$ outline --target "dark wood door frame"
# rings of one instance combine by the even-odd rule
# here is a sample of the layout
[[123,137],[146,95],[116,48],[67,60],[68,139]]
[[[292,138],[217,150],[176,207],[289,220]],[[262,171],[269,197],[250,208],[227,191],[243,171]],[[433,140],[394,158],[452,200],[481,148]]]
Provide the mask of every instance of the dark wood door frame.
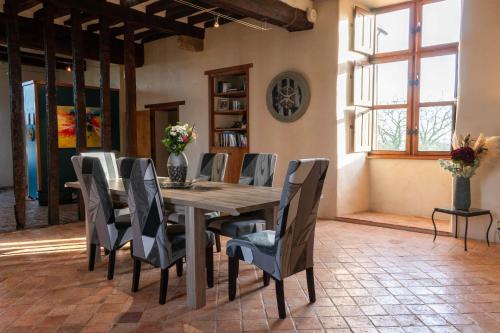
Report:
[[151,153],[151,157],[156,165],[156,130],[155,123],[156,119],[155,118],[156,112],[175,112],[175,119],[179,122],[179,106],[185,105],[185,101],[175,101],[173,102],[161,103],[155,104],[151,104],[145,105],[145,109],[148,109],[150,113],[150,131]]

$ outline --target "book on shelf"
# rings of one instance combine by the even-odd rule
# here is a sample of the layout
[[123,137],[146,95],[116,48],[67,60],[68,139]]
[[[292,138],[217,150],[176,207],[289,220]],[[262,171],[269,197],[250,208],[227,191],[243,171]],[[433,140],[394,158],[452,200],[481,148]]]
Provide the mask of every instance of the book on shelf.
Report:
[[235,132],[231,131],[225,131],[218,134],[218,145],[221,147],[247,147],[248,142],[245,134]]

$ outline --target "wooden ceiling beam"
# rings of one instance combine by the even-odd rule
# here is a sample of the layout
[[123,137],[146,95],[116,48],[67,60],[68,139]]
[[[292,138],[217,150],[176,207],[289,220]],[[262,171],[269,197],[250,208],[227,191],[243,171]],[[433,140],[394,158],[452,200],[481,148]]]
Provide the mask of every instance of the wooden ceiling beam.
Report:
[[18,13],[29,9],[37,5],[43,1],[41,0],[6,0],[4,6],[4,12],[6,12],[10,10],[14,13]]
[[154,41],[165,38],[173,36],[173,35],[167,33],[161,32],[156,32],[142,38],[142,44],[148,43]]
[[308,30],[313,28],[313,23],[309,22],[305,11],[293,7],[279,0],[254,0],[250,1],[246,0],[204,0],[204,2],[214,7],[219,7],[232,13],[242,15],[253,18],[260,21],[266,21],[269,23],[285,28],[289,31],[295,31]]
[[191,26],[185,23],[169,20],[153,15],[149,15],[140,11],[122,6],[117,4],[107,2],[103,2],[95,0],[87,0],[83,1],[77,0],[46,0],[56,6],[63,7],[78,8],[86,12],[97,15],[105,16],[111,18],[118,18],[121,20],[141,26],[170,33],[189,36],[202,39],[204,38],[204,29]]
[[[204,13],[201,13],[194,15],[188,17],[188,24],[190,24],[192,25],[208,21],[213,20],[214,20],[214,16],[213,14],[206,12],[202,12]],[[218,9],[215,9],[215,11],[218,11]]]
[[[37,20],[21,17],[18,18],[21,43],[21,47],[25,47],[31,49],[43,51],[44,49],[42,29],[42,24]],[[71,44],[67,42],[71,39],[71,29],[61,25],[55,25],[56,35],[56,50],[58,54],[72,56]],[[99,35],[94,33],[84,32],[83,35],[85,46],[85,58],[88,59],[99,61]],[[123,64],[124,60],[123,51],[123,41],[113,38],[110,40],[111,58],[111,62],[117,64]],[[142,45],[136,43],[135,47],[136,65],[138,68],[144,64],[144,49]],[[6,26],[7,20],[4,13],[0,13],[0,42],[6,43]]]
[[154,2],[146,6],[146,13],[151,15],[160,12],[164,10],[170,10],[177,7],[182,6],[182,5],[178,3],[173,0],[160,0],[155,2]]

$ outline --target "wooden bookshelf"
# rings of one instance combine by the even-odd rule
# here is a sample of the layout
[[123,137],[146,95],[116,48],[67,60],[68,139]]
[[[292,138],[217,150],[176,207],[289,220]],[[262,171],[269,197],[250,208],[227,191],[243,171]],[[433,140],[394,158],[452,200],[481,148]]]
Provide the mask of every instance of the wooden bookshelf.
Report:
[[222,68],[206,71],[205,73],[208,77],[209,99],[209,138],[210,152],[225,153],[229,154],[228,164],[225,178],[226,182],[234,183],[238,183],[241,166],[244,154],[249,152],[250,139],[249,120],[249,71],[253,64],[246,64],[244,65]]

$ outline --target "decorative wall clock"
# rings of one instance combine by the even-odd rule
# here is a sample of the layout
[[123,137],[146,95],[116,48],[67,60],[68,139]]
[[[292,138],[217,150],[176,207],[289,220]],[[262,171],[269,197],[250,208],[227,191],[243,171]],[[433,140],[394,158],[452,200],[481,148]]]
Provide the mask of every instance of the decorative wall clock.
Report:
[[310,99],[310,91],[308,83],[302,75],[296,72],[284,72],[279,74],[272,80],[267,89],[266,99],[268,108],[273,117],[280,121],[287,122],[292,122],[300,118],[306,111],[309,105]]

